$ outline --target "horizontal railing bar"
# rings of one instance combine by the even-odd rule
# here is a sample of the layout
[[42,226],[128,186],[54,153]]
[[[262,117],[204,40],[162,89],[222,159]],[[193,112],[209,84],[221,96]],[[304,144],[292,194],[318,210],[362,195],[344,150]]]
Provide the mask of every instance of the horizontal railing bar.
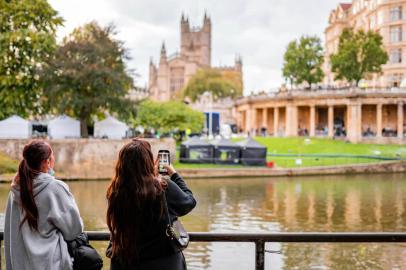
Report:
[[[327,243],[342,242],[364,243],[371,242],[406,242],[406,232],[293,232],[271,233],[221,233],[199,232],[189,232],[191,242],[255,242],[259,241],[270,242],[323,242]],[[90,241],[107,241],[111,238],[109,232],[91,231],[87,231],[88,237]],[[3,240],[3,232],[0,232],[0,240]]]
[[[220,233],[198,232],[189,232],[191,242],[255,242],[261,240],[265,242],[351,242],[355,243],[360,242],[406,242],[406,233],[400,232],[294,232],[272,233]],[[92,231],[87,232],[90,240],[95,241],[108,241],[110,236],[108,232],[97,232]]]
[[365,232],[367,233],[339,232],[334,233],[326,232],[306,232],[302,233],[292,232],[286,233],[258,233],[260,234],[252,233],[191,233],[190,235],[191,241],[200,242],[255,242],[259,240],[267,242],[355,242],[406,242],[406,233],[381,233]]

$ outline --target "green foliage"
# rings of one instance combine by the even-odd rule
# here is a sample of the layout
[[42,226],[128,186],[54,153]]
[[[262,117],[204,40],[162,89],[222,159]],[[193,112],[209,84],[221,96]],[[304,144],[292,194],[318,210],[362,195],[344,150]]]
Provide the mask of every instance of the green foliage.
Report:
[[193,132],[198,132],[202,130],[204,122],[204,117],[203,113],[194,110],[183,103],[175,101],[163,102],[156,102],[148,100],[140,104],[137,116],[137,122],[144,127],[148,128],[152,128],[161,132],[182,131],[189,129]]
[[189,97],[192,101],[196,101],[203,93],[207,91],[212,92],[214,100],[221,98],[230,97],[234,98],[242,95],[242,81],[241,74],[238,72],[229,70],[221,71],[214,69],[208,68],[198,70],[196,74],[190,79],[187,85],[183,90],[183,97]]
[[371,31],[366,32],[362,30],[355,32],[352,29],[348,28],[342,32],[339,41],[338,53],[331,55],[331,64],[332,70],[335,74],[335,78],[340,80],[345,78],[348,82],[353,83],[357,86],[360,80],[373,73],[379,73],[382,71],[381,66],[388,61],[388,56],[382,45],[382,36],[378,33]]
[[292,84],[300,84],[306,81],[310,88],[312,84],[320,82],[324,75],[321,67],[324,61],[323,50],[320,39],[317,37],[312,37],[302,36],[299,41],[296,40],[289,43],[286,51],[284,55],[283,76]]
[[56,27],[62,24],[62,19],[58,16],[56,11],[50,6],[46,0],[27,0],[11,1],[0,0],[0,113],[0,119],[13,114],[17,114],[26,117],[30,114],[41,113],[41,89],[39,72],[43,64],[52,54],[56,46],[55,37]]
[[87,137],[87,124],[91,122],[92,116],[103,114],[107,111],[116,112],[125,120],[130,120],[135,117],[135,105],[125,97],[133,86],[133,81],[126,69],[125,60],[129,58],[122,42],[114,39],[114,26],[101,27],[95,21],[74,30],[69,36],[64,39],[63,43],[57,50],[53,59],[49,62],[44,70],[45,86],[45,92],[48,98],[48,108],[51,112],[67,114],[80,119],[82,136]]
[[18,161],[10,158],[4,154],[5,153],[0,152],[0,176],[1,174],[10,173],[15,173],[18,169]]

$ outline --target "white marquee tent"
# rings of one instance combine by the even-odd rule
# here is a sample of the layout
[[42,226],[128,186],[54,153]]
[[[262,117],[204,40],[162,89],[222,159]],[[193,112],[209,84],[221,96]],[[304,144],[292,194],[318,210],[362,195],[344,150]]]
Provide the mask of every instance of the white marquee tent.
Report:
[[50,138],[54,139],[75,138],[80,138],[80,123],[79,121],[65,115],[62,115],[51,120],[48,124],[48,134]]
[[1,121],[0,122],[0,139],[26,139],[31,137],[32,129],[30,122],[16,115],[14,115],[10,117]]
[[113,117],[110,116],[105,119],[101,121],[95,123],[94,128],[94,136],[97,137],[106,137],[110,139],[121,139],[125,137],[127,132],[129,128],[128,127],[125,123],[120,121]]

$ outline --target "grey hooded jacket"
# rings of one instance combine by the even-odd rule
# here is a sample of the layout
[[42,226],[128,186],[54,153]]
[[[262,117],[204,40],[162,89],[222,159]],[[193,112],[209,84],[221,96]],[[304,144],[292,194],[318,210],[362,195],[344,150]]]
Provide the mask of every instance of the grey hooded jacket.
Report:
[[38,223],[38,232],[30,229],[26,221],[20,228],[20,224],[24,217],[20,201],[19,185],[13,184],[8,199],[6,211],[4,232],[6,265],[7,270],[72,270],[72,259],[70,258],[65,240],[73,240],[77,235],[83,231],[83,223],[80,217],[79,211],[74,199],[67,186],[64,182],[57,180],[52,176],[41,172],[34,181],[33,188],[35,199],[39,214]]

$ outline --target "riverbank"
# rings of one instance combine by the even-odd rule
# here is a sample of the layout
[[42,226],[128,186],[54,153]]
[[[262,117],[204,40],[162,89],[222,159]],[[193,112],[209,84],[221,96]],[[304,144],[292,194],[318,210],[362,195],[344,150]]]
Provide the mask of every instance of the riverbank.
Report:
[[[231,178],[248,178],[271,177],[283,177],[306,176],[333,175],[373,174],[394,173],[401,173],[406,172],[406,161],[390,161],[371,164],[342,165],[334,166],[311,167],[295,168],[272,168],[258,167],[236,168],[214,168],[178,169],[179,173],[184,177],[190,179],[208,179]],[[106,178],[88,177],[84,179],[80,179],[63,175],[56,176],[59,178],[66,181],[89,180],[106,180]],[[12,180],[13,174],[0,175],[0,182],[9,182]]]
[[234,178],[273,177],[308,176],[328,175],[363,174],[390,173],[399,173],[406,172],[406,161],[392,161],[388,162],[382,162],[370,164],[343,165],[315,167],[289,168],[266,168],[262,167],[254,168],[256,167],[242,168],[223,168],[221,169],[217,168],[185,169],[180,169],[179,171],[184,177],[191,178]]

